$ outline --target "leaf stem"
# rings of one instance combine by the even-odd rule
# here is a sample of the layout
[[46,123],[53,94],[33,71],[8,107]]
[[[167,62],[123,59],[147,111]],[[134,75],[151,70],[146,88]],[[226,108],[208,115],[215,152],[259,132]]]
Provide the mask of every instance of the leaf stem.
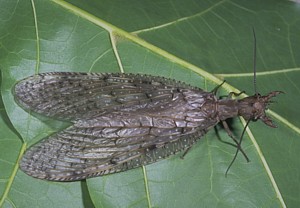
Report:
[[34,19],[35,26],[36,38],[36,60],[37,58],[35,72],[37,75],[39,71],[40,61],[40,42],[39,42],[40,40],[38,30],[37,18],[35,5],[34,0],[31,0],[32,7]]
[[149,188],[148,183],[146,170],[145,166],[142,166],[144,176],[144,180],[146,193],[147,198],[148,206],[150,208],[152,207],[150,197]]

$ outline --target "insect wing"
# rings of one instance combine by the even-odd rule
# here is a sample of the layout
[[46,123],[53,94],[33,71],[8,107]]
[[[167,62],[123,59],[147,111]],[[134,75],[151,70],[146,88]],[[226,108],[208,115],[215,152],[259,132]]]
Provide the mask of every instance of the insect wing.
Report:
[[24,108],[47,116],[65,120],[81,119],[86,118],[103,113],[121,110],[126,111],[141,109],[151,108],[157,105],[163,105],[168,103],[174,98],[175,94],[180,94],[177,88],[192,88],[192,87],[173,80],[159,77],[155,77],[143,75],[123,74],[95,73],[80,73],[54,72],[35,75],[23,80],[15,85],[14,92],[17,102]]
[[211,114],[215,109],[214,103],[216,99],[214,95],[170,79],[142,75],[120,74],[55,73],[54,73],[47,73],[33,76],[19,82],[15,87],[15,95],[18,102],[25,108],[52,117],[69,120],[74,124],[62,131],[52,135],[29,149],[22,158],[20,166],[23,171],[32,176],[43,179],[61,181],[72,181],[122,171],[151,163],[187,148],[191,146],[214,125],[219,121]]
[[[80,120],[70,127],[47,138],[33,146],[26,152],[21,161],[21,169],[29,175],[42,179],[58,181],[73,181],[106,174],[123,171],[151,163],[164,158],[168,156],[193,145],[202,135],[206,133],[206,129],[182,127],[178,127],[174,125],[167,127],[167,121],[163,124],[159,123],[149,126],[149,121],[154,119],[147,116],[140,116],[135,117],[129,114],[125,115],[127,119],[115,116],[114,120],[109,122],[108,117],[98,118],[94,118],[91,120]],[[160,128],[161,124],[165,128]]]

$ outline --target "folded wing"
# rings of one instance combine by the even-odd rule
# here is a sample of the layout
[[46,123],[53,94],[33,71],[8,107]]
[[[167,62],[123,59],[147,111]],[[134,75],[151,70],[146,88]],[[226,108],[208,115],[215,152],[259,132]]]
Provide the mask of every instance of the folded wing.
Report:
[[144,75],[122,74],[98,73],[83,73],[53,72],[34,75],[17,83],[14,89],[16,101],[24,108],[47,116],[65,120],[81,119],[86,118],[103,113],[122,110],[123,111],[132,111],[132,110],[152,108],[157,105],[165,105],[181,94],[180,89],[192,89],[192,87],[177,81],[160,77],[155,77]]
[[206,128],[184,126],[183,124],[188,122],[181,120],[176,120],[182,126],[177,126],[175,122],[167,121],[139,115],[135,117],[131,114],[127,119],[122,118],[122,121],[116,116],[113,121],[106,120],[105,115],[103,118],[99,117],[91,120],[80,120],[70,127],[49,137],[38,143],[29,149],[22,158],[20,166],[23,171],[32,176],[37,178],[57,181],[70,181],[79,180],[100,175],[123,171],[151,163],[176,153],[193,145],[206,132]]
[[48,116],[73,122],[69,128],[48,137],[28,149],[22,159],[20,166],[23,171],[32,176],[43,179],[59,181],[72,181],[127,170],[154,162],[191,146],[214,125],[218,122],[217,117],[212,115],[216,109],[215,104],[215,95],[170,79],[143,75],[92,73],[55,73],[36,74],[16,84],[14,91],[17,102],[26,109]]

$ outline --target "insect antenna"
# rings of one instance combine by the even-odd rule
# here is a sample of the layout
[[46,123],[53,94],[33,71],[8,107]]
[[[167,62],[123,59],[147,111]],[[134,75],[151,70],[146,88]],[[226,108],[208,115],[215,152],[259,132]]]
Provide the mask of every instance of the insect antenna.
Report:
[[254,28],[252,26],[253,36],[254,43],[253,52],[253,74],[254,72],[253,77],[254,91],[256,96],[258,95],[257,91],[256,78],[256,50],[257,52],[256,45],[256,36]]

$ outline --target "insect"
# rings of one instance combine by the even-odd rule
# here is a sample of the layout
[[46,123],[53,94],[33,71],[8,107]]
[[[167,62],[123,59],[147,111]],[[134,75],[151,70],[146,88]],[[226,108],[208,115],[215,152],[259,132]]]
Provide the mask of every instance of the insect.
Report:
[[72,181],[122,171],[151,163],[190,147],[198,140],[211,128],[221,121],[225,125],[225,119],[240,116],[248,121],[261,119],[268,126],[275,127],[270,118],[265,115],[265,109],[272,98],[281,92],[276,90],[263,97],[258,94],[238,100],[229,98],[218,100],[214,93],[205,91],[174,80],[158,77],[144,75],[97,73],[58,73],[54,72],[34,75],[19,82],[15,87],[15,95],[19,104],[25,108],[47,116],[69,121],[73,123],[70,127],[47,138],[28,149],[21,161],[20,167],[26,173],[36,178],[59,181]]
[[46,138],[28,149],[21,160],[20,167],[26,174],[41,179],[57,181],[73,181],[123,171],[152,163],[184,150],[188,149],[210,129],[220,122],[224,124],[225,129],[233,139],[237,147],[236,155],[240,150],[245,155],[240,146],[241,142],[234,138],[225,121],[226,119],[238,116],[242,116],[247,122],[260,120],[270,127],[276,127],[270,118],[266,116],[265,111],[272,98],[282,91],[274,91],[264,96],[256,93],[252,96],[240,99],[231,99],[232,92],[226,99],[218,99],[215,94],[218,87],[213,92],[207,92],[199,88],[188,85],[182,82],[161,77],[147,75],[131,74],[51,72],[33,75],[17,83],[14,88],[14,94],[17,102],[25,109],[51,117],[72,122],[71,126]]

